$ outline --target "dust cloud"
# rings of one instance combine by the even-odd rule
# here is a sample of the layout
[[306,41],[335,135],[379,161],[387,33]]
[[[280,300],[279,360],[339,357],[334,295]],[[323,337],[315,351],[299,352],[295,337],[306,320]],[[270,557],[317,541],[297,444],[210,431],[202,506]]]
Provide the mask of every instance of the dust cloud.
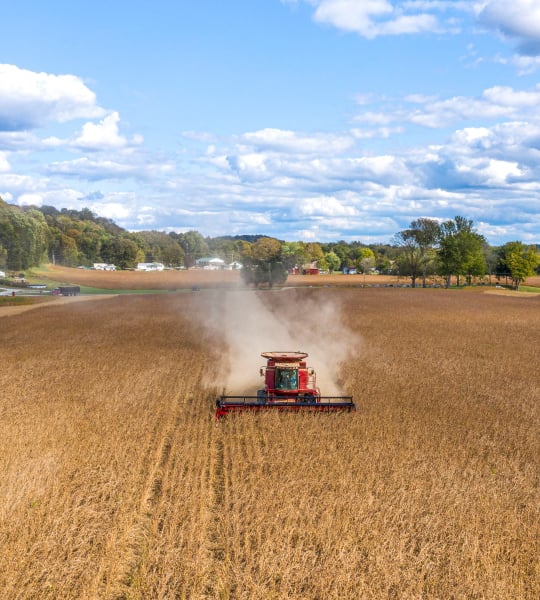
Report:
[[220,296],[219,320],[214,320],[211,325],[224,340],[228,349],[226,354],[228,363],[224,368],[225,393],[233,395],[252,395],[263,386],[263,380],[259,373],[260,369],[267,362],[260,354],[266,351],[303,351],[309,354],[308,365],[314,368],[317,374],[317,383],[322,395],[344,395],[339,383],[340,364],[351,354],[359,351],[362,341],[345,325],[341,307],[335,298],[325,298],[321,292],[306,298],[292,289],[274,292],[228,291]]

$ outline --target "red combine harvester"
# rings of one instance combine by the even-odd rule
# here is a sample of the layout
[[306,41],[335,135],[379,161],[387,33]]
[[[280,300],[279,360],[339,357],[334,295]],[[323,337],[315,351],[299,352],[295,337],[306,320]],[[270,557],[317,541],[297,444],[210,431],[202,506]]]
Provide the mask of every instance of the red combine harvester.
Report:
[[216,420],[230,413],[248,410],[256,410],[275,409],[279,410],[346,411],[356,410],[356,406],[353,401],[351,396],[321,396],[320,391],[316,384],[316,375],[314,370],[308,366],[305,360],[308,356],[306,352],[292,351],[274,352],[264,352],[260,355],[268,360],[266,366],[261,368],[260,373],[265,379],[264,389],[257,390],[257,396],[231,396],[223,395],[216,400]]

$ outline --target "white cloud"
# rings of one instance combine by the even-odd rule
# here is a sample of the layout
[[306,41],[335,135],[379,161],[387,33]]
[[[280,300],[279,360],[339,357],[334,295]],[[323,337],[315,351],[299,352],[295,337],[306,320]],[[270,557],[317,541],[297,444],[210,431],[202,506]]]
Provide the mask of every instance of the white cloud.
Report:
[[37,190],[42,190],[46,189],[47,182],[28,175],[22,175],[12,172],[4,174],[0,174],[0,190],[5,190],[0,194],[3,198],[6,193],[11,193],[12,197],[21,195],[20,194],[33,192]]
[[494,60],[494,62],[506,65],[512,65],[517,71],[518,75],[528,75],[540,68],[540,56],[530,56],[517,54],[510,57],[497,56]]
[[474,10],[473,8],[471,0],[409,0],[402,3],[404,8],[416,10],[441,11],[454,10],[466,11],[466,12]]
[[[106,200],[102,202],[92,204],[89,208],[93,211],[106,218],[118,221],[124,220],[130,217],[132,213],[132,211],[129,205],[130,201],[132,201],[132,196],[124,194],[115,194],[121,197],[122,202]],[[114,197],[115,195],[110,195]]]
[[272,128],[268,128],[258,131],[245,133],[241,138],[245,143],[262,150],[286,153],[313,154],[332,154],[341,153],[347,150],[354,145],[354,141],[349,135],[325,134],[320,133],[309,135],[299,133],[287,130],[283,130]]
[[32,193],[22,194],[18,197],[17,202],[19,206],[41,206],[43,203],[43,198],[40,194]]
[[478,4],[478,17],[480,21],[499,30],[506,35],[519,38],[526,41],[531,41],[540,42],[540,5],[537,0],[514,0],[510,2],[507,0],[488,0]]
[[[304,0],[308,3],[315,6],[314,19],[318,22],[331,25],[343,31],[355,32],[364,37],[370,39],[383,35],[397,35],[430,32],[438,32],[444,29],[435,16],[426,12],[421,12],[426,8],[430,10],[439,10],[443,8],[439,3],[392,2],[384,0]],[[426,4],[425,8],[422,4]]]
[[352,216],[357,213],[356,209],[351,206],[347,206],[337,198],[333,196],[320,196],[316,197],[302,199],[294,205],[295,216],[314,216],[327,217]]
[[73,145],[87,150],[96,150],[120,148],[125,147],[128,143],[125,137],[119,135],[119,131],[118,124],[120,120],[118,112],[113,112],[105,117],[97,124],[90,122],[85,123],[82,128],[81,134],[72,142]]
[[[479,97],[457,96],[446,98],[436,98],[412,94],[405,96],[402,100],[390,99],[386,104],[384,99],[379,100],[377,112],[367,110],[352,118],[355,123],[365,123],[369,124],[386,123],[387,125],[399,123],[410,123],[433,129],[448,127],[464,121],[475,121],[482,124],[489,120],[527,118],[533,122],[539,119],[537,107],[540,103],[540,86],[527,90],[517,90],[509,86],[494,86],[484,90]],[[385,133],[389,134],[402,131],[394,126],[381,128],[381,135]],[[358,136],[358,131],[352,130],[353,135]]]
[[252,153],[247,154],[241,154],[228,156],[227,159],[230,168],[237,172],[243,179],[259,179],[268,176],[268,170],[266,164],[266,157],[264,154]]
[[2,172],[6,172],[10,171],[11,167],[7,157],[7,153],[3,152],[0,152],[0,173]]
[[520,178],[523,174],[523,173],[516,162],[512,162],[493,159],[490,159],[483,170],[486,177],[486,183],[492,186],[496,186],[508,183],[508,179],[512,177]]
[[424,107],[411,113],[408,120],[413,123],[427,127],[433,128],[446,127],[456,122],[478,118],[496,118],[510,116],[514,113],[514,108],[506,104],[502,105],[493,103],[489,98],[452,97],[448,99],[436,101],[425,105]]
[[92,160],[86,157],[73,160],[56,162],[51,163],[47,168],[48,175],[62,175],[92,180],[109,179],[120,179],[131,178],[147,180],[154,179],[172,172],[174,168],[172,164],[168,163],[160,164],[154,164],[148,163],[140,164],[136,161],[130,162],[120,162],[116,160],[105,159],[99,160]]
[[80,118],[95,118],[104,115],[104,110],[97,105],[95,94],[84,84],[80,78],[73,75],[57,75],[45,73],[38,73],[7,64],[0,64],[0,131],[21,131],[43,126],[52,121],[63,122]]

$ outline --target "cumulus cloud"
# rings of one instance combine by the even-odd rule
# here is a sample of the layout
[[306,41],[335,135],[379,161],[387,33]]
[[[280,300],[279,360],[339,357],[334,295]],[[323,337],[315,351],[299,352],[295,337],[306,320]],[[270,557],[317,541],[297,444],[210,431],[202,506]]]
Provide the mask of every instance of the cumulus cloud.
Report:
[[343,202],[337,198],[332,196],[317,196],[319,197],[305,198],[296,203],[293,210],[296,216],[308,216],[329,217],[354,216],[357,212],[353,206],[348,206]]
[[103,116],[105,111],[97,105],[96,96],[83,82],[80,78],[73,75],[58,75],[26,70],[13,65],[5,64],[0,64],[0,131],[22,131],[44,126],[50,121],[63,122],[80,118],[94,118]]
[[488,27],[498,30],[506,36],[518,40],[520,49],[523,54],[540,55],[540,5],[537,0],[514,0],[510,2],[506,0],[486,0],[478,3],[478,20]]
[[[436,11],[449,8],[451,3],[439,2],[391,2],[387,0],[304,0],[315,7],[314,20],[320,23],[332,25],[338,29],[345,31],[354,32],[366,38],[371,39],[381,36],[423,33],[428,32],[440,32],[448,27],[440,23],[438,19],[432,12]],[[431,12],[424,12],[427,8]],[[465,4],[461,2],[453,4]]]
[[[119,128],[118,126],[120,119],[118,112],[113,112],[104,118],[98,123],[88,122],[83,125],[80,135],[71,142],[71,145],[86,150],[93,150],[116,149],[126,147],[129,143],[127,139],[119,134]],[[141,136],[136,136],[131,142],[131,144],[140,144],[142,140]]]
[[95,203],[90,206],[91,210],[95,210],[95,212],[99,212],[100,216],[117,221],[122,221],[131,216],[131,211],[130,206],[132,199],[132,195],[128,194],[114,194],[109,197],[113,198],[118,195],[120,201],[107,200],[97,203]]

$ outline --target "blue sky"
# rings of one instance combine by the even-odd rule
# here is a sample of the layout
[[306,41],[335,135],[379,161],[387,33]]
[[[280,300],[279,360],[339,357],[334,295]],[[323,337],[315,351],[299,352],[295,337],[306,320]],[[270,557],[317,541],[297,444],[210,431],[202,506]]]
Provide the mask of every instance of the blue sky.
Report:
[[493,246],[514,240],[540,244],[540,0],[405,0],[240,0],[67,2],[63,0],[18,0],[1,7],[0,66],[0,196],[8,202],[92,210],[130,230],[152,229],[181,232],[194,229],[207,236],[261,233],[287,240],[386,242],[420,216],[443,220],[460,215],[470,218]]

